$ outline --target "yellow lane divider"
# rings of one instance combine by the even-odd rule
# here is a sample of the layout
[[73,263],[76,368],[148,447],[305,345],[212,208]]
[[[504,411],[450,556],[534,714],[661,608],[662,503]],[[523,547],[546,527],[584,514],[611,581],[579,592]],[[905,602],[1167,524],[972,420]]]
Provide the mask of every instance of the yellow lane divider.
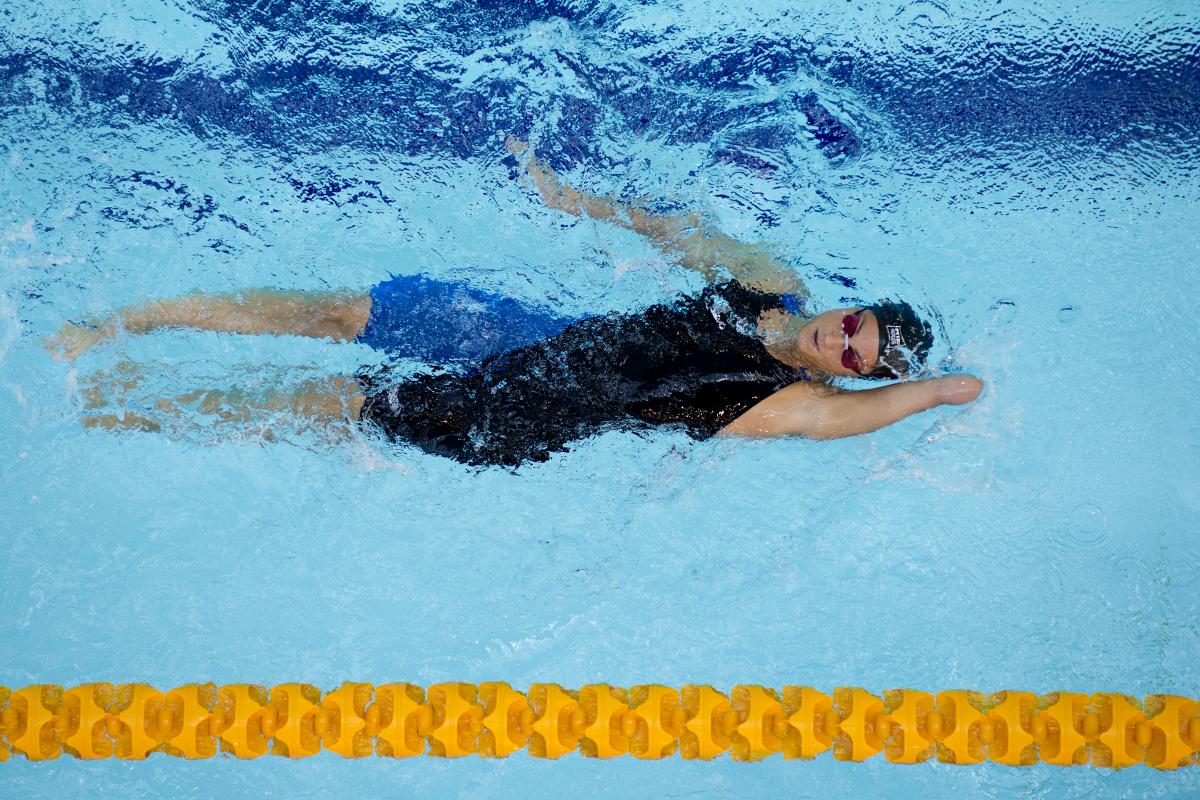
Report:
[[141,759],[158,752],[189,759],[208,758],[220,753],[251,759],[267,754],[299,758],[327,750],[347,758],[433,756],[505,757],[523,748],[533,757],[555,759],[577,750],[587,757],[712,759],[727,753],[739,761],[757,761],[779,753],[785,759],[810,759],[830,751],[837,760],[862,761],[882,753],[891,763],[910,764],[931,760],[964,765],[990,761],[1016,767],[1041,763],[1122,768],[1141,763],[1164,771],[1195,764],[1200,750],[1200,701],[1160,693],[1141,700],[1122,694],[1000,692],[889,690],[878,696],[860,688],[841,687],[828,694],[809,687],[787,686],[780,691],[757,685],[737,685],[728,695],[708,685],[619,687],[594,683],[573,691],[554,684],[534,684],[524,694],[505,683],[441,683],[425,688],[409,683],[372,684],[347,682],[325,695],[312,685],[188,684],[163,692],[145,684],[90,683],[66,689],[55,685],[33,685],[14,690],[0,687],[0,762],[16,752],[31,760],[49,760],[66,753],[81,759]]

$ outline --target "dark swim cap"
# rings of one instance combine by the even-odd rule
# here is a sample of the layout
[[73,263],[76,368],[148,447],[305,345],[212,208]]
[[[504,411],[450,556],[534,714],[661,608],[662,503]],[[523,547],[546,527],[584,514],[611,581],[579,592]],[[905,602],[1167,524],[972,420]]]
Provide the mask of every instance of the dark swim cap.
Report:
[[919,317],[909,303],[885,301],[866,307],[877,318],[879,334],[879,362],[876,368],[863,377],[882,379],[898,379],[909,374],[915,364],[923,364],[933,343],[932,327]]

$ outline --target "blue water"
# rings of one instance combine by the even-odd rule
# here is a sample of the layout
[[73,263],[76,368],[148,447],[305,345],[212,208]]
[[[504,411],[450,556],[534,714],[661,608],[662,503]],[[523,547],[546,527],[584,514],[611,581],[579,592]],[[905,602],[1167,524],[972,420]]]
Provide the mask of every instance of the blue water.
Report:
[[[146,681],[164,689],[185,682],[483,681],[737,684],[1101,691],[1200,695],[1200,422],[1196,421],[1200,164],[1200,11],[1193,3],[757,3],[752,11],[709,3],[89,2],[11,0],[0,15],[0,683]],[[979,403],[925,413],[871,436],[841,441],[692,442],[681,434],[605,433],[528,469],[480,471],[362,437],[335,446],[302,432],[275,443],[198,429],[167,436],[86,432],[79,423],[79,386],[88,374],[131,360],[145,369],[129,405],[196,386],[285,383],[351,371],[380,357],[363,346],[179,332],[125,338],[68,366],[49,360],[40,342],[64,322],[195,289],[363,287],[396,273],[459,279],[570,315],[638,307],[701,283],[630,234],[547,210],[522,186],[502,144],[509,131],[529,140],[567,178],[592,191],[647,198],[660,209],[698,209],[735,237],[768,242],[805,277],[820,305],[898,294],[942,316],[938,369],[971,371],[988,384]],[[0,769],[3,796],[726,797],[1195,797],[1198,771],[1011,768],[769,761],[761,764],[510,759],[344,761],[329,754],[307,760],[6,763]]]

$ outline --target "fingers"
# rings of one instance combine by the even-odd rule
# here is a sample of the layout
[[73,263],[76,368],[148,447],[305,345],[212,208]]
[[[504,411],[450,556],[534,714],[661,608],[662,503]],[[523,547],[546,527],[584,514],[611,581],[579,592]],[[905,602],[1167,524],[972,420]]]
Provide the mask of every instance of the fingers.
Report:
[[530,176],[537,182],[542,166],[533,149],[524,141],[509,133],[505,141],[505,149],[516,158],[523,172],[521,182],[525,184],[525,177]]
[[518,158],[527,173],[531,174],[535,181],[541,180],[548,175],[552,179],[556,177],[551,169],[540,161],[532,148],[524,141],[510,134],[506,137],[505,149]]
[[581,214],[586,197],[572,187],[561,185],[555,172],[550,166],[539,160],[533,150],[523,141],[509,134],[505,143],[506,149],[522,160],[525,174],[547,207],[577,216]]
[[505,143],[505,149],[514,155],[522,155],[528,148],[528,144],[510,133],[506,138]]

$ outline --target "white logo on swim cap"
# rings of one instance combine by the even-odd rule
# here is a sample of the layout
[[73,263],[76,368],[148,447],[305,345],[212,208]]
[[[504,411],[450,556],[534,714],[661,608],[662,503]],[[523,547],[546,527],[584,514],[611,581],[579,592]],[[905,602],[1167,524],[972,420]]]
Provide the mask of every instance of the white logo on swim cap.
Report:
[[889,349],[901,346],[903,342],[901,335],[901,327],[897,325],[888,325],[887,328]]

